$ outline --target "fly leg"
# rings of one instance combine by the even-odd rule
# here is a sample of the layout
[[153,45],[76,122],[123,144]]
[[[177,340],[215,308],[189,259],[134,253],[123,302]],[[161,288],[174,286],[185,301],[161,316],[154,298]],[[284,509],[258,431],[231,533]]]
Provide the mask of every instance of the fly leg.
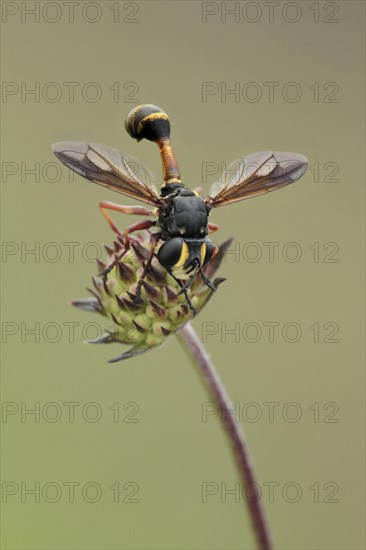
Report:
[[212,223],[208,223],[208,231],[209,233],[213,233],[219,230],[219,226],[216,224]]
[[145,264],[143,271],[139,280],[138,283],[136,291],[136,297],[139,302],[141,299],[141,287],[153,258],[155,250],[161,235],[161,233],[155,233],[153,234],[152,234],[150,239],[151,245],[151,249],[148,257]]
[[213,291],[215,291],[217,290],[213,283],[207,278],[203,271],[202,266],[203,265],[199,264],[199,270],[204,283],[207,286]]
[[134,231],[138,231],[140,229],[146,229],[157,223],[155,222],[150,222],[150,220],[146,220],[137,224],[135,224],[127,228],[124,233],[121,232],[108,213],[107,210],[111,210],[130,215],[155,216],[156,211],[148,209],[139,205],[135,206],[122,205],[108,201],[101,201],[99,204],[99,208],[109,224],[111,228],[118,236],[126,248],[119,255],[115,255],[114,261],[100,274],[105,279],[116,264],[123,256],[129,248],[128,234]]
[[117,235],[121,237],[123,235],[113,221],[107,211],[107,210],[111,210],[119,212],[130,215],[155,216],[155,210],[150,210],[144,207],[140,206],[130,206],[122,205],[115,203],[107,201],[101,201],[99,204],[99,208],[109,224],[112,229]]
[[[188,294],[188,291],[194,279],[194,276],[185,284],[183,284],[181,280],[175,277],[173,273],[170,270],[169,273],[179,285],[181,289],[178,293],[178,295],[180,294],[184,294],[188,305],[195,316],[197,314],[196,310],[193,305]],[[196,274],[197,270],[196,269],[195,275]]]
[[122,233],[118,231],[118,236],[120,240],[123,244],[124,248],[120,254],[116,254],[114,259],[112,263],[108,265],[106,269],[100,274],[105,279],[106,279],[111,270],[115,267],[116,263],[125,255],[130,248],[130,240],[128,235],[134,232],[141,230],[148,229],[152,227],[157,225],[157,221],[144,220],[130,226]]

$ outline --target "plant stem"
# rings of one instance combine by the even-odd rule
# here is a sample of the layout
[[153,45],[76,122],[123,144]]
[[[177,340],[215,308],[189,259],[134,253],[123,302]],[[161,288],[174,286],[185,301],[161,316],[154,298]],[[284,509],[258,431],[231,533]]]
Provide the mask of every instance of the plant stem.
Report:
[[[228,395],[204,347],[190,323],[188,323],[177,333],[178,339],[199,370],[211,398],[217,405],[223,425],[229,438],[242,481],[246,488],[257,487],[253,464],[250,457],[245,437],[240,425],[233,417],[233,412],[234,408]],[[273,547],[269,528],[261,501],[260,497],[257,492],[253,497],[249,496],[247,500],[250,516],[258,547],[261,550],[271,550]]]

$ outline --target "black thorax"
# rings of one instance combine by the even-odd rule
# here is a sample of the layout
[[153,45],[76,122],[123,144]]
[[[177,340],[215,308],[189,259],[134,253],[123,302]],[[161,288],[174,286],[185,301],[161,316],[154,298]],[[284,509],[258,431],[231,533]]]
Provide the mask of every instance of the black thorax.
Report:
[[166,240],[172,237],[179,236],[183,238],[191,238],[202,239],[208,234],[208,218],[206,206],[203,199],[188,189],[182,188],[167,196],[165,206],[161,207],[159,214],[159,225],[162,231],[161,239]]

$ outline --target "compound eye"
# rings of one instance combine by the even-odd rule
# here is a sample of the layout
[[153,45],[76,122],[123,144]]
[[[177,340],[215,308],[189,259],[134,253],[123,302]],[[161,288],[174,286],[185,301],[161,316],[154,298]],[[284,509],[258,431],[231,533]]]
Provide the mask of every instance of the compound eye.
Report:
[[183,238],[175,237],[165,242],[160,248],[157,255],[159,263],[164,267],[168,269],[172,267],[177,264],[181,256],[182,249],[183,245]]
[[205,239],[205,243],[206,251],[203,264],[204,265],[210,260],[217,250],[217,246],[210,240],[209,239]]

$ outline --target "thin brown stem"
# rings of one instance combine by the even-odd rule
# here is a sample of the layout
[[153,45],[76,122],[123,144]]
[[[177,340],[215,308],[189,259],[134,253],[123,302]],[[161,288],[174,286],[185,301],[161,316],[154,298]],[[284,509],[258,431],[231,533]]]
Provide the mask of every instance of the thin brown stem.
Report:
[[[177,334],[180,341],[184,348],[198,368],[211,398],[217,405],[220,412],[220,417],[230,441],[242,481],[245,487],[254,488],[258,486],[256,480],[253,464],[248,449],[244,434],[239,423],[234,420],[233,413],[233,405],[204,347],[190,323],[188,323]],[[260,497],[258,494],[251,497],[247,498],[247,502],[252,523],[259,550],[270,550],[273,548],[271,536]]]

